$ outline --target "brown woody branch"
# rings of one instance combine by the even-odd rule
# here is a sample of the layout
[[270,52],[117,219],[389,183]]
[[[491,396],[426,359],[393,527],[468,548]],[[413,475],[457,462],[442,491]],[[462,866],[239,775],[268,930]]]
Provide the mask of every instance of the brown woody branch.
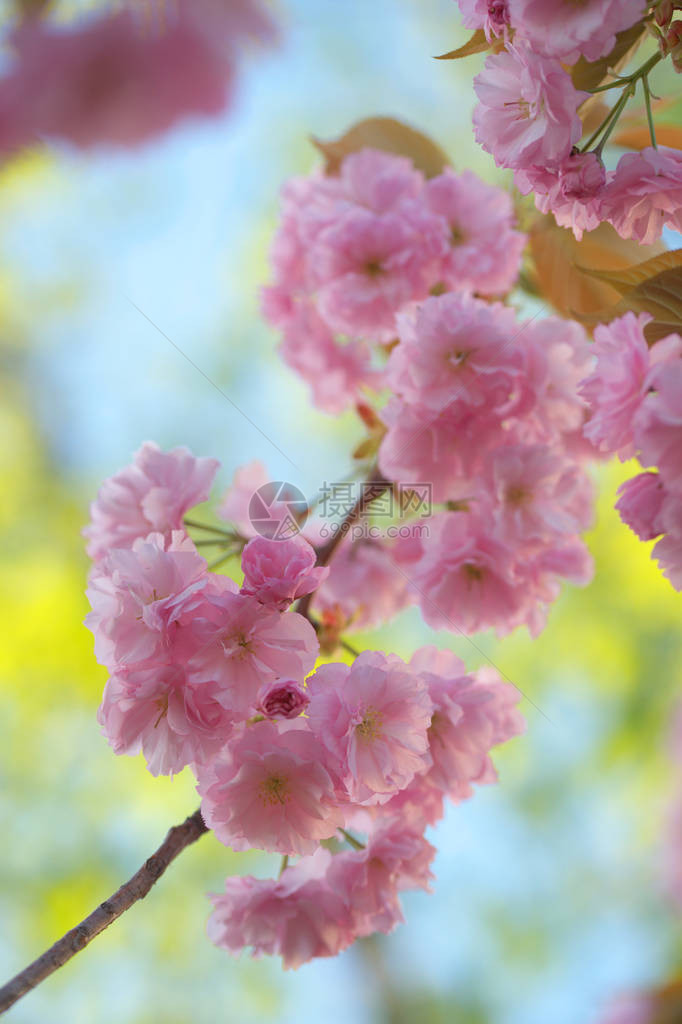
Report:
[[[319,550],[317,554],[317,566],[328,566],[338,546],[346,537],[357,520],[362,517],[371,503],[383,494],[393,485],[374,467],[364,483],[364,491],[340,524],[339,528]],[[300,599],[295,608],[297,612],[309,619],[310,604],[314,597],[314,592]]]
[[76,927],[68,932],[35,961],[0,988],[0,1014],[6,1012],[15,1002],[66,963],[136,902],[144,898],[155,883],[179,854],[208,830],[198,809],[181,824],[171,828],[161,846],[144,864],[115,894],[105,901]]

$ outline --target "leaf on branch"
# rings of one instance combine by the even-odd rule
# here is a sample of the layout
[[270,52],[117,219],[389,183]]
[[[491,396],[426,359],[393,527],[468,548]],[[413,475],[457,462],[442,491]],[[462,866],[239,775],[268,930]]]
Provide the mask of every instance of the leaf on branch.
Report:
[[571,75],[575,88],[579,90],[591,91],[603,84],[608,77],[610,70],[620,71],[632,58],[647,34],[645,24],[641,21],[617,34],[615,45],[610,53],[596,61],[588,61],[582,56],[571,69]]
[[640,246],[636,242],[623,240],[610,225],[603,223],[594,231],[585,234],[579,243],[570,230],[558,226],[551,215],[538,215],[530,229],[531,279],[541,297],[552,305],[564,317],[579,319],[587,325],[600,322],[593,317],[618,302],[620,294],[613,282],[601,279],[593,274],[586,274],[581,268],[587,267],[600,271],[622,271],[629,268],[644,255],[654,256],[666,252],[665,246],[661,243],[648,247]]
[[[640,124],[624,127],[613,135],[611,140],[614,145],[634,150],[641,150],[651,145],[651,138],[648,124]],[[657,144],[682,150],[682,125],[656,122],[656,134]]]
[[622,299],[614,306],[601,312],[596,322],[606,322],[629,311],[650,314],[654,319],[644,330],[649,345],[672,333],[682,334],[682,249],[662,253],[642,263],[615,271],[607,271],[593,267],[580,269],[583,275],[605,282],[619,293]]
[[625,296],[647,281],[654,279],[668,271],[679,271],[682,266],[682,249],[663,252],[650,259],[632,266],[616,270],[606,270],[596,267],[579,267],[581,271],[606,281],[619,291],[620,295]]
[[345,157],[364,148],[372,148],[407,157],[412,160],[416,168],[422,171],[427,178],[434,177],[441,173],[451,163],[446,154],[439,145],[422,133],[395,119],[386,117],[375,117],[362,120],[354,125],[338,139],[325,141],[312,136],[313,143],[326,160],[325,172],[328,176],[338,174],[341,164]]
[[454,60],[463,58],[489,50],[491,45],[482,29],[475,31],[471,38],[464,44],[458,48],[437,56],[433,59],[442,60]]

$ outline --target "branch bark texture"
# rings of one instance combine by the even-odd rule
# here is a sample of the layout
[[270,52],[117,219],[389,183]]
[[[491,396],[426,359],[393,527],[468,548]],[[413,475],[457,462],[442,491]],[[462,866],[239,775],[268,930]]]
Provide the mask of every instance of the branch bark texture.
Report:
[[4,1013],[24,995],[66,963],[136,902],[144,898],[178,855],[208,830],[198,809],[181,824],[170,829],[165,839],[156,851],[130,879],[77,926],[68,932],[31,964],[0,988],[0,1014]]

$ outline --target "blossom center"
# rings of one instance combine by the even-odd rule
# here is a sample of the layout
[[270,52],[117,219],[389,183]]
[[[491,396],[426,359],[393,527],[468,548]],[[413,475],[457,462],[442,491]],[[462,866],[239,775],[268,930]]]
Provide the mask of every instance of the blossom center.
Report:
[[356,731],[363,740],[367,741],[371,741],[379,737],[381,732],[382,715],[376,708],[369,707],[364,709],[362,721],[356,727]]
[[450,237],[451,245],[454,247],[463,244],[466,240],[466,234],[457,224],[451,225]]
[[521,505],[528,501],[531,496],[530,491],[519,484],[515,485],[511,485],[507,490],[505,496],[507,503],[516,506]]
[[244,658],[248,655],[253,653],[252,642],[250,638],[245,633],[241,632],[231,637],[229,646],[233,647],[231,652],[229,650],[228,644],[223,646],[228,654],[233,652],[237,658]]
[[264,805],[276,806],[277,804],[284,805],[290,798],[288,778],[284,775],[273,773],[261,782],[260,787],[260,794],[261,800]]
[[365,263],[364,268],[366,274],[371,278],[376,278],[383,273],[383,268],[379,260],[370,260]]
[[465,350],[456,350],[449,353],[447,359],[448,363],[456,368],[462,367],[467,361],[472,352]]
[[468,563],[468,562],[463,565],[463,571],[468,580],[479,582],[483,579],[484,571],[481,567],[473,563]]

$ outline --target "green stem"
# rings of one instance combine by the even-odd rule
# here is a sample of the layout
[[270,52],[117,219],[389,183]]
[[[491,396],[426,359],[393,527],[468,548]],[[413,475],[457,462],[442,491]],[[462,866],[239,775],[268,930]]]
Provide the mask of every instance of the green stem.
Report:
[[623,93],[607,116],[588,141],[581,149],[582,153],[588,152],[599,137],[602,136],[601,140],[595,151],[599,157],[600,156],[606,142],[614,129],[617,122],[621,114],[635,90],[635,84],[629,83]]
[[201,523],[185,517],[184,522],[184,526],[226,536],[227,537],[234,538],[237,536],[234,531],[226,530],[222,528],[215,526]]
[[632,82],[624,91],[614,109],[614,115],[609,122],[599,143],[595,148],[595,152],[600,158],[607,141],[614,130],[623,111],[627,104],[634,94],[637,86]]
[[652,146],[656,149],[657,145],[651,100],[651,93],[648,81],[648,77],[644,76],[642,79],[642,83],[645,99],[645,104]]
[[625,86],[631,84],[648,75],[651,70],[663,59],[663,55],[659,52],[650,57],[644,64],[630,75],[619,77],[614,81],[598,87],[590,91],[594,94]]
[[238,552],[237,550],[228,551],[212,562],[208,563],[207,567],[209,571],[213,571],[225,562],[229,560],[230,558],[235,556]]
[[338,830],[344,837],[349,844],[356,850],[361,850],[365,849],[365,845],[358,840],[343,828],[339,828]]

